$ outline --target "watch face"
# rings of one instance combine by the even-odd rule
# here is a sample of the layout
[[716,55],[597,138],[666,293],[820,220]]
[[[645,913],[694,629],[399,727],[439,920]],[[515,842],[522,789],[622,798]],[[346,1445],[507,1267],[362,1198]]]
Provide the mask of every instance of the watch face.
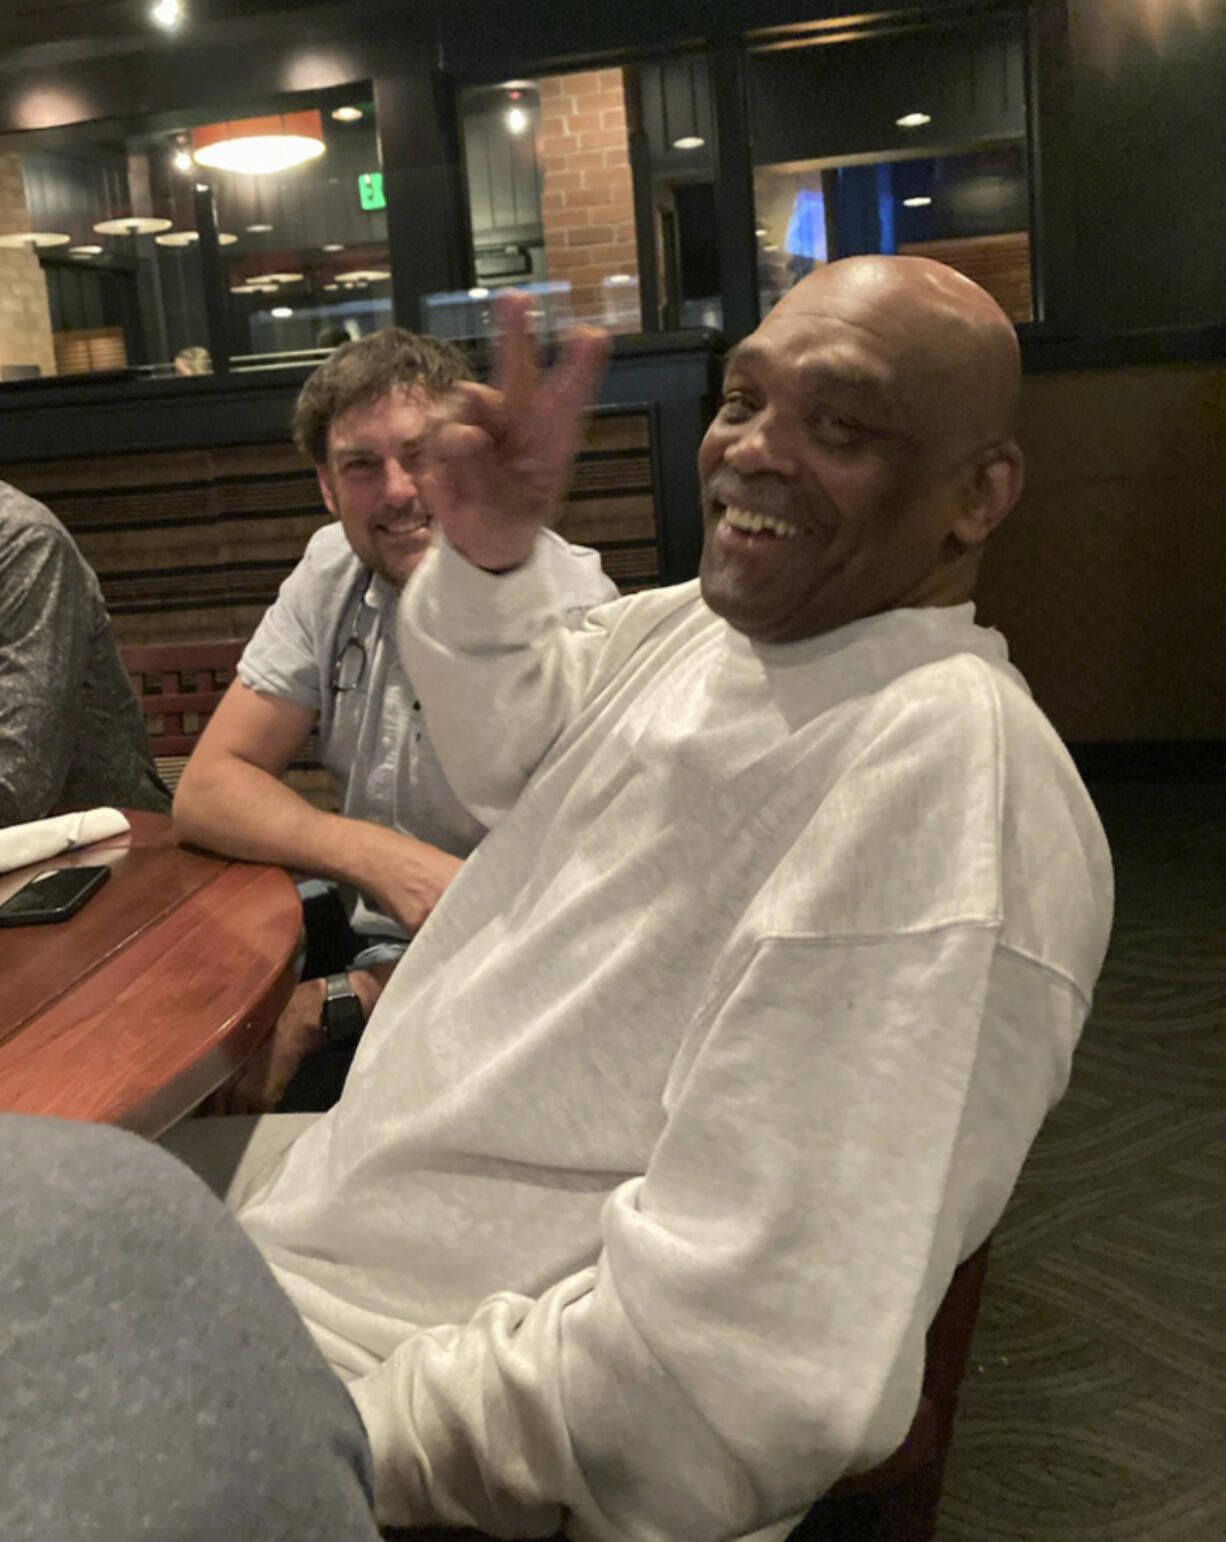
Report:
[[328,977],[322,1017],[322,1024],[326,1040],[331,1043],[345,1043],[355,1041],[360,1036],[365,1025],[365,1019],[362,1007],[349,982],[347,975],[341,974]]

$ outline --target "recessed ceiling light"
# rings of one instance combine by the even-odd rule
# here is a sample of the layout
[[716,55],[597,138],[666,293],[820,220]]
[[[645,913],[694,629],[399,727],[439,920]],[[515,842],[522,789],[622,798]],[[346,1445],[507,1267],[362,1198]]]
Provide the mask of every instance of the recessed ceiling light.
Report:
[[919,111],[906,114],[895,120],[896,125],[903,128],[914,128],[926,125],[932,121],[930,115]]
[[355,105],[343,105],[332,109],[331,116],[334,120],[342,122],[356,122],[361,120],[364,115],[362,109]]
[[327,243],[320,248],[327,253],[332,253],[344,251],[344,243]]
[[914,196],[903,199],[904,207],[913,208],[928,207],[932,202],[931,196]]
[[245,227],[247,233],[254,234],[259,234],[270,233],[274,228],[271,223],[261,222],[256,222]]
[[181,0],[159,0],[156,4],[152,6],[149,12],[150,18],[158,25],[167,30],[172,30],[178,27],[184,19],[184,10]]
[[290,319],[294,315],[292,308],[285,306],[277,306],[272,308],[270,313],[273,318],[281,320],[286,319]]
[[682,150],[689,150],[701,147],[706,143],[703,137],[694,135],[687,135],[673,141],[673,147]]
[[520,106],[513,106],[506,111],[505,119],[508,130],[513,134],[518,135],[523,133],[528,126],[529,121],[527,113]]

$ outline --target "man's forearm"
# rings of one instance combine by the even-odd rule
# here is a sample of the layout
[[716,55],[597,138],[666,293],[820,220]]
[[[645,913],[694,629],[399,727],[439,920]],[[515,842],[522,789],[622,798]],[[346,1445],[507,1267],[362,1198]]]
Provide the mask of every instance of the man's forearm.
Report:
[[174,799],[174,817],[177,828],[189,841],[242,859],[271,863],[364,887],[369,881],[373,845],[377,842],[380,827],[317,809],[270,772],[230,755],[219,765],[186,769]]

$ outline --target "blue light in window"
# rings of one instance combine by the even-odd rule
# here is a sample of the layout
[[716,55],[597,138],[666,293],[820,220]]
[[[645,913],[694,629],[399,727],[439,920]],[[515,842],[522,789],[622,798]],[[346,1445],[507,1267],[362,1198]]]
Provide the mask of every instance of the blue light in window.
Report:
[[783,249],[789,254],[824,263],[827,259],[827,250],[824,201],[821,191],[802,188],[797,192],[789,218]]

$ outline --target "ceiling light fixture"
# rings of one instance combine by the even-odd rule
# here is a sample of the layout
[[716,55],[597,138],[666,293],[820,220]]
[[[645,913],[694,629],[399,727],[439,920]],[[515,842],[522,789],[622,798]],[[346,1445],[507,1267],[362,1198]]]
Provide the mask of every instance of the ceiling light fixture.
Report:
[[508,130],[513,134],[517,135],[521,134],[527,129],[529,122],[528,116],[524,109],[518,106],[513,106],[505,113],[505,119]]
[[271,233],[274,227],[271,223],[262,222],[258,222],[245,226],[246,232],[252,234],[258,234]]
[[276,306],[272,308],[270,313],[273,318],[281,320],[292,318],[293,314],[292,308],[285,306]]
[[903,199],[903,203],[904,207],[911,208],[918,208],[930,206],[933,199],[929,196],[914,196]]
[[175,152],[172,158],[172,163],[175,169],[181,173],[188,173],[193,169],[194,163],[193,158],[189,150],[184,147],[180,147]]
[[478,286],[469,289],[467,292],[469,298],[475,300],[483,300],[489,297],[491,291],[486,287],[482,286]]
[[700,148],[705,144],[705,138],[695,135],[685,135],[673,141],[673,148],[685,151]]
[[344,250],[344,244],[335,242],[324,244],[321,249],[324,253],[336,253]]
[[895,120],[896,126],[908,129],[924,126],[932,121],[930,115],[917,111],[905,114]]
[[102,254],[103,249],[101,245],[87,244],[86,245],[70,246],[69,251],[70,255],[76,257],[90,257]]
[[184,10],[181,0],[158,0],[158,3],[152,6],[149,12],[150,19],[167,31],[176,29],[184,19]]
[[356,122],[361,120],[364,115],[362,109],[355,105],[343,105],[332,109],[331,116],[334,120],[342,122]]
[[195,162],[209,167],[249,175],[265,175],[277,173],[319,157],[325,153],[320,113],[316,109],[214,124],[191,130]]

